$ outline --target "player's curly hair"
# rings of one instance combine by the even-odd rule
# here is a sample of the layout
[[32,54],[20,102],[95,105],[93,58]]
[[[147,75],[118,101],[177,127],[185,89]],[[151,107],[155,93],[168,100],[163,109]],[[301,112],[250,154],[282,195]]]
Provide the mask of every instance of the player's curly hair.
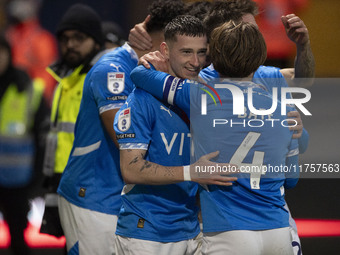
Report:
[[155,1],[148,7],[148,11],[151,17],[150,21],[146,24],[146,28],[147,32],[162,31],[163,31],[166,25],[173,19],[179,15],[185,14],[185,4],[180,0],[157,0],[159,1]]
[[186,10],[186,14],[194,16],[198,18],[202,21],[203,21],[205,17],[206,17],[210,10],[212,5],[212,2],[206,1],[194,1],[196,2],[191,2],[187,3]]
[[199,19],[193,16],[189,15],[181,15],[176,17],[176,18],[169,22],[165,28],[164,33],[165,41],[175,41],[177,40],[176,36],[179,35],[183,35],[193,37],[202,37],[206,35],[203,24]]
[[256,25],[246,22],[228,21],[230,22],[225,23],[213,30],[209,46],[211,56],[215,70],[223,77],[238,78],[248,77],[249,75],[257,70],[259,66],[263,64],[266,59],[267,52],[264,38]]
[[208,37],[210,37],[211,32],[217,27],[230,20],[239,21],[242,19],[242,16],[249,13],[255,16],[258,14],[258,9],[257,5],[254,1],[250,0],[217,0],[212,3],[209,13],[206,16],[203,22],[205,26],[207,33]]

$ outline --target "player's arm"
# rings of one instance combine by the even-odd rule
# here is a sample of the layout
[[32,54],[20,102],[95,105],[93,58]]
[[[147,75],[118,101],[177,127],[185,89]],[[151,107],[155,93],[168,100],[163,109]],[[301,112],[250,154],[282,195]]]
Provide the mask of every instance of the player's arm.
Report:
[[150,15],[148,15],[143,22],[137,24],[131,29],[128,37],[128,41],[130,45],[138,49],[143,51],[146,50],[150,50],[152,47],[152,40],[150,36],[146,31],[146,27],[147,21],[148,23],[150,19]]
[[[296,44],[297,53],[294,66],[294,69],[292,68],[281,69],[280,71],[287,81],[290,86],[298,86],[307,87],[312,85],[315,72],[315,62],[313,54],[311,49],[309,35],[308,30],[305,24],[299,17],[294,14],[289,14],[281,17],[282,22],[285,28],[288,38]],[[295,79],[297,78],[310,78],[308,79]]]
[[[92,74],[91,81],[91,87],[98,109],[101,120],[105,129],[107,133],[110,137],[117,147],[119,147],[116,136],[115,131],[113,126],[116,113],[124,103],[127,96],[130,92],[125,83],[124,84],[125,79],[121,78],[115,78],[115,75],[119,74],[125,77],[125,73],[123,71],[114,69],[108,63],[103,63],[99,69],[98,65],[95,70]],[[111,85],[114,83],[118,84],[118,88]],[[117,92],[113,90],[117,88]]]
[[[293,125],[288,128],[292,131],[294,131],[292,138],[294,139],[298,139],[299,148],[300,154],[304,153],[307,149],[309,141],[309,135],[307,131],[303,128],[303,125],[300,113],[297,111],[291,111],[287,113],[288,121],[288,124]],[[293,120],[288,120],[290,119],[292,119]]]
[[288,156],[286,159],[286,165],[287,167],[290,171],[286,173],[286,177],[284,185],[285,189],[289,189],[295,187],[299,179],[300,171],[298,161],[298,155],[294,155],[292,156]]
[[284,186],[286,189],[293,188],[297,184],[300,174],[299,166],[298,162],[299,148],[298,140],[292,138],[289,146],[287,156],[286,154],[286,159],[285,164],[288,170],[288,171],[285,172],[285,176],[286,178]]
[[120,108],[113,108],[115,109],[107,110],[100,114],[101,119],[104,126],[111,139],[115,144],[118,149],[119,147],[119,145],[117,140],[115,131],[113,127],[114,120],[115,116],[119,109]]
[[138,65],[142,65],[150,70],[152,66],[153,66],[155,70],[160,71],[167,73],[169,73],[168,66],[168,59],[159,51],[154,51],[143,55],[144,56],[140,57]]
[[[227,186],[231,186],[233,181],[237,181],[237,177],[229,177],[227,172],[222,176],[218,173],[214,173],[212,174],[195,171],[195,166],[216,166],[216,163],[209,160],[218,155],[218,152],[214,152],[201,157],[199,160],[190,166],[164,166],[148,161],[144,159],[147,151],[142,149],[120,149],[120,160],[121,172],[125,183],[130,184],[164,185],[176,183],[184,181],[193,181],[202,184],[210,184]],[[231,170],[229,174],[235,173],[236,166],[228,164],[218,163],[218,165],[223,167],[234,166]]]
[[299,147],[299,153],[302,154],[307,150],[309,143],[309,135],[306,129],[303,129],[301,137],[298,139]]
[[130,76],[134,84],[138,87],[146,91],[154,96],[160,100],[164,101],[172,105],[175,105],[182,109],[190,117],[190,86],[189,81],[175,77],[163,72],[157,71],[152,67],[148,69],[141,65],[132,71]]

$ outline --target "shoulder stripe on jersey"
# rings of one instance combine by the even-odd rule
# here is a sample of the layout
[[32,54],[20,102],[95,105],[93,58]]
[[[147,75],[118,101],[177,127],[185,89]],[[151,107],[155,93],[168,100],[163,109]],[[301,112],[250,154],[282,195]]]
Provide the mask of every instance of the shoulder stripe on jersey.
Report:
[[185,80],[175,77],[169,75],[169,76],[166,77],[163,87],[163,100],[167,102],[172,105],[174,104],[174,98],[179,84]]
[[296,149],[289,151],[286,157],[291,157],[299,154],[299,150],[297,147]]
[[124,102],[119,102],[121,103],[117,103],[106,105],[102,107],[100,107],[99,112],[101,115],[104,111],[105,112],[109,110],[117,109],[121,108],[124,104]]
[[99,141],[91,145],[84,147],[75,147],[74,151],[73,152],[72,156],[81,156],[89,153],[96,150],[100,147],[101,141]]
[[119,145],[120,150],[131,149],[137,149],[148,150],[148,144],[142,143],[123,143]]

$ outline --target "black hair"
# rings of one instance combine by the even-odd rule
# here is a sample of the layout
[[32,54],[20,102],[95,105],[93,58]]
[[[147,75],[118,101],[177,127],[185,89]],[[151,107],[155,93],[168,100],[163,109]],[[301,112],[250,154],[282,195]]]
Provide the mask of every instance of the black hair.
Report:
[[206,35],[204,27],[202,22],[197,18],[193,16],[189,15],[180,15],[175,18],[166,25],[164,32],[164,36],[166,41],[170,40],[175,41],[176,39],[176,35],[183,35],[195,37],[204,36]]
[[198,1],[194,2],[191,2],[187,4],[186,10],[186,14],[194,16],[198,18],[203,21],[204,19],[208,14],[211,8],[212,4],[212,2],[206,1]]
[[229,22],[230,20],[239,21],[242,19],[242,16],[249,13],[255,16],[258,14],[258,9],[257,5],[254,1],[250,0],[217,0],[212,3],[211,8],[209,14],[205,16],[204,23],[208,37],[210,37],[211,32],[217,27],[221,25],[226,22]]
[[163,31],[166,25],[173,19],[179,15],[185,14],[185,5],[182,1],[178,0],[157,0],[159,1],[155,1],[149,6],[148,10],[151,17],[150,21],[146,24],[146,28],[147,32],[162,31]]

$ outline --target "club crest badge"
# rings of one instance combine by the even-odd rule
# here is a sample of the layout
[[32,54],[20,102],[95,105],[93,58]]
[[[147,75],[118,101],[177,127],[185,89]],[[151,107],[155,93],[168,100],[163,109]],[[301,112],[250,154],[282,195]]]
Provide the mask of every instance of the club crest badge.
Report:
[[129,108],[126,109],[120,112],[118,122],[118,129],[123,132],[127,131],[130,127],[131,123],[131,109]]
[[109,72],[107,78],[107,86],[109,91],[114,94],[118,94],[122,93],[125,87],[125,73],[119,72]]

